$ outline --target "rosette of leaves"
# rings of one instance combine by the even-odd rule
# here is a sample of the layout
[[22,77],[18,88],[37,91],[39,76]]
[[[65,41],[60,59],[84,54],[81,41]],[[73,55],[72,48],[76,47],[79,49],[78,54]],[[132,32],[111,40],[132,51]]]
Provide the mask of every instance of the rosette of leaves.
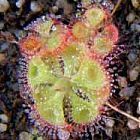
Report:
[[[86,11],[82,14],[80,19],[76,19],[73,23],[70,28],[56,20],[50,18],[46,19],[43,17],[32,23],[26,28],[30,33],[19,41],[19,43],[21,50],[21,54],[25,57],[22,61],[19,81],[25,81],[20,83],[21,95],[26,100],[28,96],[33,103],[27,102],[29,109],[28,115],[32,122],[34,122],[35,126],[38,126],[42,133],[45,134],[48,139],[62,139],[66,140],[70,137],[78,137],[93,125],[95,120],[100,116],[100,108],[108,98],[111,92],[111,78],[110,74],[104,66],[103,62],[105,57],[114,50],[114,45],[118,39],[118,30],[111,22],[109,14],[105,10],[94,5],[95,6],[89,6]],[[20,80],[22,76],[23,80]],[[76,132],[77,136],[74,136]]]
[[35,102],[35,108],[38,112],[40,117],[52,125],[61,126],[67,129],[67,127],[73,123],[77,123],[82,125],[90,123],[94,121],[94,120],[100,113],[99,109],[104,102],[108,98],[110,91],[110,84],[105,71],[103,67],[96,59],[90,58],[83,51],[79,45],[75,43],[72,43],[65,49],[61,55],[57,57],[51,56],[48,57],[34,56],[29,62],[27,77],[28,76],[29,83],[33,91],[32,96]]

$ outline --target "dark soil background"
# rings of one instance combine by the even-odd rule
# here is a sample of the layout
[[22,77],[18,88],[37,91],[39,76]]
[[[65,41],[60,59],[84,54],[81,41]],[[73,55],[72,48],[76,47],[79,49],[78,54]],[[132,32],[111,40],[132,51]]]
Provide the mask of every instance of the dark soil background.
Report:
[[[28,0],[0,0],[0,140],[43,140],[43,137],[40,136],[35,128],[33,128],[29,125],[25,114],[22,105],[23,102],[19,95],[19,90],[17,80],[17,76],[16,71],[18,66],[17,59],[20,55],[19,51],[19,47],[16,42],[26,33],[23,29],[27,24],[34,20],[42,15],[50,13],[56,14],[66,24],[73,19],[77,10],[80,9],[78,3],[81,1],[75,0],[34,0],[36,1]],[[119,40],[118,45],[126,45],[126,50],[120,57],[123,64],[123,73],[120,73],[119,78],[120,94],[124,100],[119,107],[122,110],[131,115],[140,119],[140,55],[140,0],[122,0],[116,11],[113,15],[114,24],[115,23],[119,30],[120,36]],[[97,139],[98,140],[140,140],[140,124],[112,110],[110,112],[110,116],[106,122],[105,127],[105,131],[95,135],[94,137],[88,136],[83,137],[83,140]],[[93,0],[94,3],[103,5],[112,11],[119,0]]]

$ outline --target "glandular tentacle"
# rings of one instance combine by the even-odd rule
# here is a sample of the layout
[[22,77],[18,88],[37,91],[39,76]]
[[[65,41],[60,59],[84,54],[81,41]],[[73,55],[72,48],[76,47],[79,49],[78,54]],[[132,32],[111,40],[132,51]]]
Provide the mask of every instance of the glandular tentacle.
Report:
[[63,107],[65,119],[68,124],[71,124],[73,122],[72,113],[72,104],[69,96],[65,96],[63,100]]
[[75,88],[74,86],[73,91],[76,95],[84,100],[86,100],[88,102],[92,101],[91,100],[83,90],[79,88]]
[[64,73],[65,69],[64,71],[65,67],[64,59],[60,56],[61,57],[58,57],[61,70],[64,75]]

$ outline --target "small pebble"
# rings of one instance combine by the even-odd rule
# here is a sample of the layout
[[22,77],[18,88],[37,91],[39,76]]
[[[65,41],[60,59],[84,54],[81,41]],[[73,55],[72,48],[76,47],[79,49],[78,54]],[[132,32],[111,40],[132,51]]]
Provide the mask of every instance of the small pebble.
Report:
[[6,0],[0,0],[0,12],[6,12],[10,6],[8,1]]
[[113,132],[112,128],[106,128],[105,133],[106,131],[107,136],[112,137],[112,130]]
[[114,126],[115,122],[115,121],[111,119],[107,119],[106,122],[105,122],[107,127],[112,128]]
[[136,121],[132,120],[128,120],[127,125],[129,128],[129,129],[133,130],[138,128],[138,123]]
[[128,98],[132,96],[136,88],[134,87],[136,86],[131,86],[133,87],[126,87],[122,89],[119,93],[119,94],[121,97],[125,97]]
[[8,116],[4,114],[1,114],[0,117],[0,121],[4,123],[8,123]]
[[133,81],[137,80],[139,73],[135,68],[129,71],[129,73],[130,81]]
[[140,72],[140,65],[139,65],[134,68],[134,69],[139,72]]
[[32,140],[33,138],[33,136],[29,133],[24,131],[20,133],[19,136],[19,140]]
[[135,14],[133,13],[129,13],[126,18],[126,20],[130,23],[134,21],[135,19]]
[[137,56],[137,54],[133,52],[130,52],[128,55],[128,59],[130,62],[134,62],[136,60]]
[[140,25],[136,23],[133,23],[131,26],[131,30],[134,31],[140,32]]
[[3,29],[4,25],[4,22],[0,22],[0,30]]
[[7,129],[7,125],[2,123],[0,123],[0,133],[5,132]]
[[73,6],[70,4],[65,0],[57,0],[56,2],[56,6],[59,8],[63,8],[64,10],[64,15],[69,15],[71,12],[72,14]]
[[126,77],[123,77],[119,76],[118,78],[118,82],[120,87],[127,87],[127,82]]
[[52,12],[55,13],[58,11],[58,7],[57,6],[53,6],[52,8]]
[[2,51],[6,51],[4,50],[8,49],[9,45],[9,43],[5,42],[1,45],[0,46],[0,52]]
[[16,2],[16,6],[19,8],[23,7],[22,6],[25,2],[25,0],[19,0]]
[[38,12],[42,10],[42,9],[41,5],[37,2],[36,1],[32,1],[30,7],[31,11],[36,12]]
[[140,1],[138,0],[131,0],[133,7],[137,9],[140,8]]
[[6,57],[5,58],[5,54],[1,53],[0,54],[0,62],[4,61]]

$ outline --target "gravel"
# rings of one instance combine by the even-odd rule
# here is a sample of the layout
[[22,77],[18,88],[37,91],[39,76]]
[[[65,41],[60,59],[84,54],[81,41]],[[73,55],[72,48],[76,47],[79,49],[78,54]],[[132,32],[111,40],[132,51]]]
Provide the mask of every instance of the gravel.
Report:
[[7,124],[0,123],[0,133],[5,132],[7,129]]
[[126,21],[127,19],[128,23],[132,23],[135,19],[135,15],[136,16],[134,13],[130,13],[126,16]]
[[30,7],[31,11],[36,12],[38,12],[42,10],[42,8],[40,4],[36,1],[31,1],[31,3]]
[[140,1],[138,0],[131,0],[133,7],[137,8],[135,9],[140,9]]
[[6,0],[0,0],[0,12],[6,12],[8,10],[10,6],[8,1]]
[[8,116],[4,114],[0,114],[0,122],[4,123],[8,123]]
[[138,127],[138,123],[133,120],[128,120],[127,125],[131,130],[137,129]]
[[126,87],[122,89],[119,93],[120,96],[123,97],[127,98],[131,97],[134,93],[134,92],[136,89],[136,87],[134,86],[130,87]]
[[140,32],[140,27],[139,23],[137,24],[138,23],[133,23],[131,26],[131,30],[134,31]]
[[113,129],[111,128],[106,128],[106,132],[107,136],[112,137],[112,133]]
[[24,131],[20,133],[19,136],[19,140],[32,140],[33,138],[33,137],[30,133],[26,132],[25,133]]
[[0,30],[3,29],[4,25],[4,23],[2,22],[0,22]]
[[8,42],[5,42],[1,44],[0,47],[0,52],[2,52],[6,50],[7,48],[8,50],[9,44]]
[[128,60],[132,63],[136,60],[137,56],[136,52],[130,52],[128,55]]
[[115,121],[111,119],[107,119],[105,123],[106,125],[106,127],[112,128],[114,126],[115,122]]
[[126,77],[119,76],[118,79],[119,86],[122,88],[127,87],[127,81]]
[[25,2],[25,0],[19,0],[16,2],[16,6],[19,8],[21,8]]
[[129,73],[130,81],[134,81],[137,80],[137,79],[139,75],[138,69],[137,71],[136,68],[133,68],[133,69],[129,71]]
[[0,62],[4,61],[5,59],[5,54],[1,53],[0,56]]

